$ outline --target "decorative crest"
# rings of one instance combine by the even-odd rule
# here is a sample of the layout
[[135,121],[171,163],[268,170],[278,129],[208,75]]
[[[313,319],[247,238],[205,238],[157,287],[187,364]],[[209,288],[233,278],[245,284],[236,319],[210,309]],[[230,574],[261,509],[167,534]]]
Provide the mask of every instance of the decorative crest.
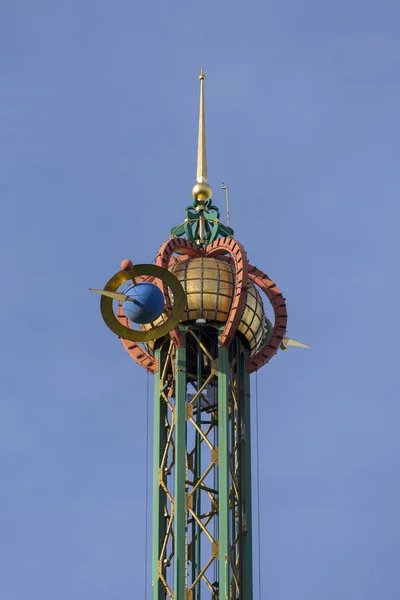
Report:
[[204,95],[204,85],[205,75],[202,68],[199,76],[200,84],[200,98],[197,159],[197,182],[192,189],[193,201],[192,205],[186,207],[186,217],[184,222],[171,230],[171,238],[177,237],[186,236],[188,240],[195,243],[201,247],[207,246],[220,236],[225,237],[232,237],[234,232],[231,228],[220,223],[220,214],[218,208],[212,204],[212,190],[207,181],[208,174],[207,169],[206,142],[205,114]]

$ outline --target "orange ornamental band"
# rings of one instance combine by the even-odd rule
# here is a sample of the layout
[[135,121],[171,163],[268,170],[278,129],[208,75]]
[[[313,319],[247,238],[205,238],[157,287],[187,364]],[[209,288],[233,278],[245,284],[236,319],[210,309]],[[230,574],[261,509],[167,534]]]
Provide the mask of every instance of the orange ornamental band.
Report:
[[[216,258],[229,263],[234,267],[235,279],[232,303],[221,338],[221,345],[228,347],[234,337],[238,327],[245,304],[249,280],[264,292],[272,305],[275,317],[275,323],[267,343],[248,358],[247,365],[247,371],[251,373],[265,365],[276,353],[280,347],[285,336],[287,324],[287,313],[285,299],[277,286],[267,275],[257,268],[248,264],[246,253],[242,245],[233,238],[220,238],[204,249],[200,248],[188,240],[180,238],[172,238],[161,246],[156,258],[156,265],[168,269],[174,264],[192,258]],[[130,356],[141,366],[154,374],[158,369],[157,360],[140,344],[128,340],[120,339],[123,345]],[[168,334],[176,347],[182,346],[183,339],[178,326]],[[171,301],[169,295],[161,282],[159,284],[164,294],[167,309],[171,310]],[[128,326],[128,320],[125,316],[120,305],[118,313],[118,318],[121,323]]]

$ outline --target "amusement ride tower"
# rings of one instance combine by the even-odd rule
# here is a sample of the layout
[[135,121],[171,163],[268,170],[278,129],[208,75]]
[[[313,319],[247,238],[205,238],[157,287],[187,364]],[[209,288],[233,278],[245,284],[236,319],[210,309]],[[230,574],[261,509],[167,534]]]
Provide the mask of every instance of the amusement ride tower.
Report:
[[[126,351],[138,364],[154,375],[153,529],[152,538],[152,600],[252,600],[252,519],[250,375],[269,361],[279,349],[291,345],[305,346],[286,337],[287,314],[285,300],[276,284],[263,272],[249,263],[243,246],[235,239],[233,230],[221,223],[218,208],[211,203],[212,190],[207,181],[206,143],[204,105],[204,75],[201,71],[197,174],[197,181],[192,190],[193,202],[187,207],[184,222],[172,229],[170,237],[160,248],[154,265],[134,265],[129,259],[122,262],[120,271],[100,290],[102,315],[108,326],[119,336]],[[262,292],[273,308],[274,324],[265,315]],[[115,312],[113,304],[116,300],[120,302]]]

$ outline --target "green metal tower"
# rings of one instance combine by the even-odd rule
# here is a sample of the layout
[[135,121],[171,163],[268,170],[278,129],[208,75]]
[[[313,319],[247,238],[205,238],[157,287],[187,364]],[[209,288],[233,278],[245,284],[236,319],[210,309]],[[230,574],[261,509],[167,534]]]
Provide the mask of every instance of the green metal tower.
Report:
[[[285,337],[287,318],[285,300],[275,283],[260,270],[248,263],[244,248],[234,237],[234,231],[221,223],[218,208],[213,205],[207,175],[204,100],[204,75],[201,71],[197,180],[192,192],[193,202],[187,207],[184,222],[171,230],[170,239],[161,246],[154,265],[135,265],[126,259],[121,265],[121,269],[102,290],[101,309],[105,321],[118,336],[133,359],[154,375],[153,527],[152,532],[152,600],[252,600],[252,496],[251,461],[250,374],[266,364],[280,348],[285,349],[287,345],[302,345]],[[152,303],[137,296],[150,285],[157,286],[163,295],[164,308],[145,322],[127,312],[133,302],[136,308]],[[264,304],[270,302],[274,315],[274,324],[265,315]],[[119,292],[120,285],[131,280],[131,291]],[[120,300],[117,316],[113,311],[113,300]]]
[[[250,416],[249,374],[246,369],[249,349],[237,336],[228,349],[220,343],[221,333],[218,329],[202,331],[200,326],[185,327],[183,346],[174,351],[172,344],[156,351],[160,367],[155,376],[154,480],[153,521],[153,558],[152,573],[153,599],[252,598],[252,550]],[[175,370],[174,388],[168,397],[168,380]]]

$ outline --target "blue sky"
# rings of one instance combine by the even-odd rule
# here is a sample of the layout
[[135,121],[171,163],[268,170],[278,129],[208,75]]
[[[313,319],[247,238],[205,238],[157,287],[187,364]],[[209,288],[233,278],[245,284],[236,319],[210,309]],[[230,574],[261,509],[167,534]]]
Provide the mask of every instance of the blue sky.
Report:
[[398,281],[400,48],[400,4],[394,0],[239,2],[79,2],[15,1],[0,8],[0,187],[3,226],[0,238],[1,284],[0,505],[0,591],[5,600],[125,600],[144,597],[146,373],[131,361],[99,317],[98,300],[86,290],[89,286],[100,287],[118,270],[122,258],[149,263],[173,226],[181,222],[195,176],[199,67],[205,68],[209,174],[215,202],[224,208],[221,180],[230,185],[232,224],[250,259],[277,281],[288,301],[290,336],[312,344],[313,350],[281,353],[259,374],[262,600],[397,600],[399,596],[400,411],[397,355],[399,287]]

